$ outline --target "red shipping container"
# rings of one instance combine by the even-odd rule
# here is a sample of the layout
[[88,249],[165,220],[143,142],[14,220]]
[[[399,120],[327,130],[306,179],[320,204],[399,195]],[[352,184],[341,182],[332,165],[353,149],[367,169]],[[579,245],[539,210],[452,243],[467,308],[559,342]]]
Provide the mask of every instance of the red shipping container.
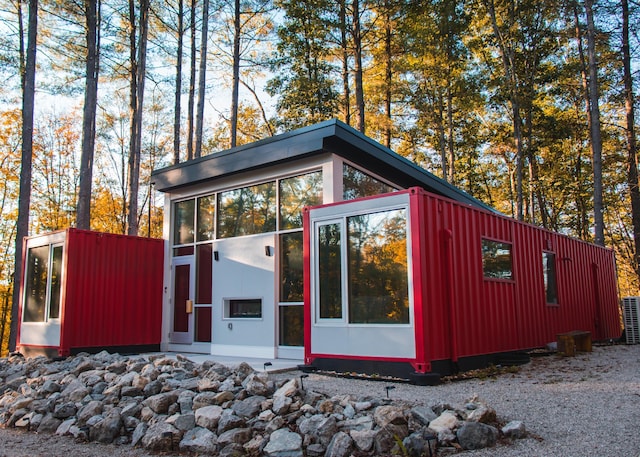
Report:
[[[516,352],[539,348],[555,341],[559,333],[578,331],[588,332],[593,340],[617,339],[622,334],[614,254],[612,250],[584,242],[494,213],[429,193],[420,188],[412,188],[404,191],[305,209],[305,363],[311,367],[341,371],[359,371],[408,377],[430,373],[447,374],[496,363]],[[323,226],[348,227],[349,218],[399,209],[405,209],[407,216],[407,248],[410,306],[410,318],[400,323],[365,324],[351,321],[349,282],[343,272],[343,313],[328,319],[320,312],[319,245],[323,239],[319,231]],[[342,238],[345,253],[362,239],[344,228]],[[373,307],[384,301],[384,297],[366,297]],[[350,265],[349,254],[344,254],[342,265]]]
[[104,349],[116,352],[159,351],[161,336],[164,240],[158,239],[109,234],[70,228],[63,231],[26,238],[23,244],[23,262],[21,299],[19,313],[18,350],[25,354],[42,353],[52,356],[65,356],[83,351],[96,352]]

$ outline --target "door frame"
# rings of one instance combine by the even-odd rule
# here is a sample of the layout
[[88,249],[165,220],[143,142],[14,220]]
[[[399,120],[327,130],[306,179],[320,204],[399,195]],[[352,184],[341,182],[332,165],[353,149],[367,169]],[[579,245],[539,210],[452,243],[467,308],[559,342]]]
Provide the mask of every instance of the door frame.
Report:
[[[169,343],[176,344],[186,344],[191,345],[194,340],[194,323],[193,302],[195,302],[195,255],[174,257],[171,262],[171,272],[170,283],[171,287],[169,300],[170,306],[170,322]],[[178,332],[174,331],[174,321],[176,304],[174,303],[175,295],[176,266],[189,265],[189,298],[192,302],[192,310],[188,315],[188,332]]]

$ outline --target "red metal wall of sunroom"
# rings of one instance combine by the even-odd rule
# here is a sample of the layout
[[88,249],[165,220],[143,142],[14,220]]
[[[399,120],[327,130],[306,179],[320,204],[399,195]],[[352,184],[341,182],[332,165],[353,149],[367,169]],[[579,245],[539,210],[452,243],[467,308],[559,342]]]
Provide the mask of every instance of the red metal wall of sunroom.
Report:
[[[589,331],[594,341],[618,338],[621,332],[614,254],[612,250],[577,240],[494,213],[462,204],[427,192],[418,187],[397,193],[409,193],[410,232],[415,334],[415,358],[376,358],[314,353],[311,341],[311,277],[309,229],[311,208],[305,212],[305,268],[306,272],[305,293],[306,320],[305,365],[341,370],[350,365],[379,373],[398,374],[398,369],[403,364],[418,373],[436,372],[443,374],[474,368],[496,361],[498,355],[541,347],[556,340],[557,334],[576,330]],[[495,240],[511,244],[513,280],[484,278],[482,258],[482,239]],[[546,303],[542,264],[542,252],[552,252],[556,259],[557,304]],[[355,200],[323,207],[358,204]],[[370,197],[381,201],[381,206],[388,195]]]
[[[23,263],[18,350],[26,354],[43,353],[52,356],[65,356],[83,351],[95,352],[105,349],[112,351],[129,352],[159,350],[161,333],[164,240],[158,239],[102,233],[71,228],[63,231],[26,238],[23,245]],[[46,315],[43,322],[26,322],[24,318],[25,296],[30,293],[25,277],[29,264],[29,248],[49,245],[63,246],[59,313],[54,319]],[[49,333],[52,326],[56,329],[53,333]]]

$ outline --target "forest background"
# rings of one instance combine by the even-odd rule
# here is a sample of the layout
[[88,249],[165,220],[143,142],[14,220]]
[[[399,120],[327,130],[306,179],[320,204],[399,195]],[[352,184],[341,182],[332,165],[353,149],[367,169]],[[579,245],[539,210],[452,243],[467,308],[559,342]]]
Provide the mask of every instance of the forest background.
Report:
[[163,201],[150,185],[150,173],[154,169],[209,154],[331,118],[341,120],[509,216],[616,250],[620,295],[639,295],[640,200],[635,132],[639,10],[635,1],[555,0],[136,0],[0,0],[0,356],[12,346],[10,327],[15,329],[15,265],[21,263],[21,237],[75,226],[106,232],[161,236]]

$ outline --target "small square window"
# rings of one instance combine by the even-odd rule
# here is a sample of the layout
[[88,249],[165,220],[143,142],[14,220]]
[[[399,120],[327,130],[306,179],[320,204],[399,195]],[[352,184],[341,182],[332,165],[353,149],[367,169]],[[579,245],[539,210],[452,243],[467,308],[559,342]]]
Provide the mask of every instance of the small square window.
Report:
[[513,280],[512,255],[512,245],[509,243],[483,239],[482,242],[482,250],[483,270],[485,278],[494,279]]
[[257,319],[262,318],[262,299],[227,299],[225,302],[225,318],[234,319],[238,318],[243,319]]

